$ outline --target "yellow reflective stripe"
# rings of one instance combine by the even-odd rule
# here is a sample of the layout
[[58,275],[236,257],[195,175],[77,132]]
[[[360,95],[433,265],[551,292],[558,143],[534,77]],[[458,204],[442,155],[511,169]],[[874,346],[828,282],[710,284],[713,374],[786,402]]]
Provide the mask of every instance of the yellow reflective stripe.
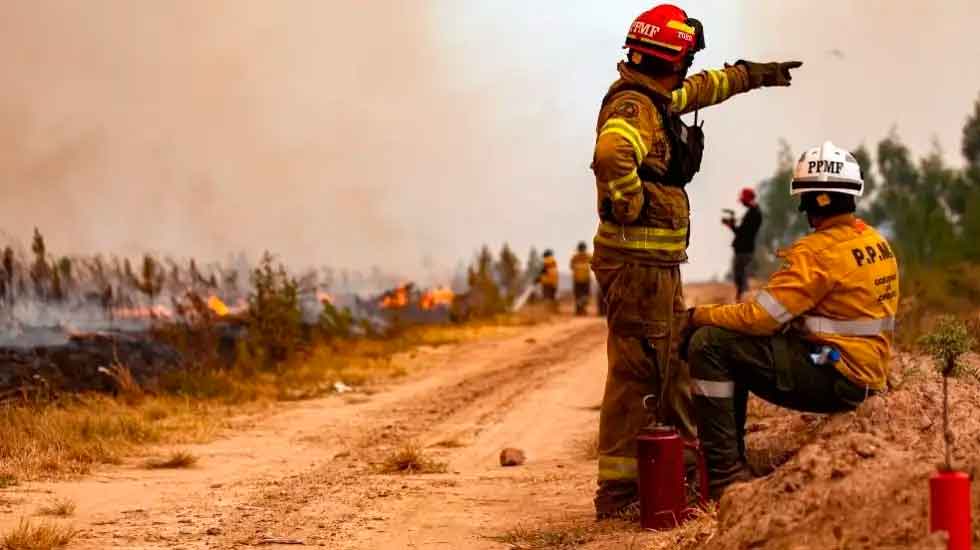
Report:
[[730,86],[727,72],[723,70],[715,70],[721,83],[721,87],[719,96],[721,101],[723,101],[729,97],[730,90]]
[[680,21],[674,20],[668,21],[667,27],[673,29],[681,31],[690,34],[694,34],[696,29]]
[[633,192],[641,187],[641,182],[636,169],[634,169],[629,173],[608,183],[609,189],[613,192],[615,198],[620,198],[615,196],[618,192],[620,194]]
[[615,238],[608,238],[601,235],[596,235],[595,241],[604,245],[614,248],[633,250],[642,250],[677,251],[686,250],[686,242],[669,243],[665,242],[641,241],[626,241]]
[[624,226],[604,222],[599,225],[595,240],[610,247],[633,250],[647,250],[676,251],[686,249],[688,229],[686,227],[677,229],[652,227]]
[[712,82],[712,94],[710,104],[714,104],[717,103],[718,97],[718,93],[720,85],[718,75],[713,70],[708,70],[707,72]]
[[604,222],[599,225],[599,232],[609,233],[619,235],[621,234],[636,240],[648,237],[658,238],[661,237],[686,238],[688,230],[686,227],[677,229],[636,226],[621,226]]
[[636,458],[601,455],[598,461],[598,477],[600,481],[634,479],[638,477],[638,463]]
[[637,163],[640,164],[645,156],[645,151],[641,142],[636,141],[634,136],[626,130],[618,127],[604,129],[600,136],[611,133],[619,135],[627,140],[633,148]]
[[626,194],[635,192],[641,189],[642,185],[640,179],[636,178],[631,182],[616,189],[615,192],[622,194],[626,192]]
[[627,183],[630,183],[639,178],[637,171],[637,169],[633,169],[632,171],[625,175],[621,177],[615,179],[609,182],[608,185],[611,188],[616,188],[621,186]]
[[628,123],[625,119],[619,118],[610,118],[603,126],[600,131],[599,137],[608,133],[614,133],[623,137],[632,145],[639,165],[646,156],[648,151],[641,134],[638,129]]
[[672,98],[673,110],[677,112],[683,111],[688,102],[688,97],[686,85],[682,85],[682,87],[672,92]]
[[611,188],[611,195],[614,201],[622,200],[625,194],[632,194],[642,189],[641,179],[637,178],[628,184],[617,188]]

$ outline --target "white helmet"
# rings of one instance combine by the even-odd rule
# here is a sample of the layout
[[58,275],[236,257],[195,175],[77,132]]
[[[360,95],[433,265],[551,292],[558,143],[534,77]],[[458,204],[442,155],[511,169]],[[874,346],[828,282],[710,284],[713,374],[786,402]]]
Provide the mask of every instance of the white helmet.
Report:
[[796,166],[791,187],[791,195],[798,195],[806,192],[823,191],[859,196],[863,194],[864,184],[860,166],[852,154],[827,140],[823,145],[807,150],[800,158]]

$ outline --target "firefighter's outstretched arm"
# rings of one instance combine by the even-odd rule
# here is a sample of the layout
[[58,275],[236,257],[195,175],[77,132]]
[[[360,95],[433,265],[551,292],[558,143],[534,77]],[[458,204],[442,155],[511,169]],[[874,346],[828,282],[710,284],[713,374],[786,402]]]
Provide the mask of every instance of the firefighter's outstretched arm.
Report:
[[716,326],[747,334],[758,335],[772,335],[792,319],[809,310],[829,292],[833,285],[833,280],[819,258],[810,250],[798,247],[786,254],[784,267],[772,275],[764,288],[760,290],[754,301],[731,305],[700,306],[695,308],[691,320],[693,326]]
[[763,86],[789,86],[792,78],[790,70],[800,67],[803,63],[796,61],[781,63],[767,63],[763,64],[740,60],[733,66],[727,66],[722,69],[708,69],[685,79],[683,85],[672,92],[672,110],[681,114],[690,112],[722,102],[735,95]]
[[638,168],[652,147],[654,127],[653,108],[648,99],[634,92],[625,92],[614,98],[610,103],[611,116],[600,127],[595,147],[593,168],[599,186],[608,188],[608,196],[612,199],[617,218],[625,216],[620,222],[629,223],[632,212],[631,203],[642,200],[642,185],[638,172]]

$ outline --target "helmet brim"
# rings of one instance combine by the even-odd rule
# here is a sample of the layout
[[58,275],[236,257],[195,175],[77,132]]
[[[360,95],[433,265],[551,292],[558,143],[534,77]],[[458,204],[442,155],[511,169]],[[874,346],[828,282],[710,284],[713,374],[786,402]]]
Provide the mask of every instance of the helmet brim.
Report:
[[670,49],[665,47],[661,48],[651,44],[646,44],[636,40],[629,40],[622,49],[633,50],[670,62],[679,62],[684,56],[684,51],[679,51],[672,53]]
[[793,180],[791,183],[791,195],[798,195],[811,192],[828,192],[859,196],[863,194],[864,183],[852,180],[834,179],[829,179],[825,181],[819,180]]

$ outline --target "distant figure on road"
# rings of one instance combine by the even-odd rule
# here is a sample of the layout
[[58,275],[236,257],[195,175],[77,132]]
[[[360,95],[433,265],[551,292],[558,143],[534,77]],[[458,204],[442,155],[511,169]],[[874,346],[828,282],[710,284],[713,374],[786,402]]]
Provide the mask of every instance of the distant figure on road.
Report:
[[576,315],[585,315],[587,311],[587,307],[590,300],[591,290],[591,255],[587,250],[587,244],[584,242],[579,242],[577,249],[577,253],[571,258],[570,265],[573,277],[573,289],[575,301],[575,311]]
[[722,223],[731,229],[735,235],[732,245],[734,250],[733,267],[733,273],[736,290],[736,302],[740,301],[743,294],[748,288],[748,277],[755,250],[756,238],[762,223],[762,213],[756,202],[756,194],[752,188],[743,188],[739,197],[739,201],[747,210],[740,223],[736,226],[734,216],[723,218]]
[[557,262],[551,249],[543,251],[543,267],[537,281],[541,285],[543,300],[550,302],[553,308],[557,310],[557,300],[558,282],[559,276]]

